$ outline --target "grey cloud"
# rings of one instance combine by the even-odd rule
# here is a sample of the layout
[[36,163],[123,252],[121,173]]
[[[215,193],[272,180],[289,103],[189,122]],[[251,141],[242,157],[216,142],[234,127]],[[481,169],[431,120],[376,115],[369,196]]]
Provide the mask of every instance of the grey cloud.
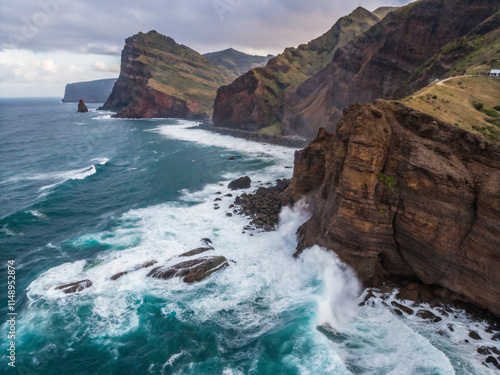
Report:
[[105,62],[97,61],[92,66],[95,71],[103,72],[118,73],[119,73],[120,69],[120,68],[119,64],[114,64],[110,66],[108,66]]
[[379,6],[400,5],[409,0],[359,0],[350,2],[326,0],[312,0],[308,2],[301,0],[173,0],[168,1],[154,0],[143,2],[128,0],[117,1],[77,0],[41,0],[37,1],[19,0],[14,2],[3,2],[0,6],[0,48],[4,50],[12,47],[12,42],[19,48],[37,51],[66,51],[80,53],[109,54],[119,54],[126,38],[140,31],[156,30],[172,37],[178,42],[189,46],[201,52],[206,52],[229,47],[267,51],[278,54],[286,46],[296,46],[322,34],[340,17],[347,14],[359,5],[372,10]]

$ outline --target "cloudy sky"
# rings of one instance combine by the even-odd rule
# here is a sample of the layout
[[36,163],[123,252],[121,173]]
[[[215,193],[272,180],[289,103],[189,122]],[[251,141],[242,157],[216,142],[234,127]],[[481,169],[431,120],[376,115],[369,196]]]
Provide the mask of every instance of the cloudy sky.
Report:
[[94,0],[17,0],[0,2],[0,97],[50,96],[63,97],[65,83],[117,77],[119,73],[120,53],[126,38],[140,31],[156,30],[202,53],[220,50],[232,47],[244,52],[263,55],[280,53],[284,48],[307,42],[328,30],[338,18],[349,13],[360,5],[372,11],[380,6],[407,4],[409,0],[200,0],[122,0],[118,1]]

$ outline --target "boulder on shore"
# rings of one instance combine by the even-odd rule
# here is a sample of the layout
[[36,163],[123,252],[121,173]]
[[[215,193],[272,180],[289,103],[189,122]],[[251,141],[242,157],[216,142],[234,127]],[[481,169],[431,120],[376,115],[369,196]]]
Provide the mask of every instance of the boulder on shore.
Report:
[[78,104],[78,108],[77,112],[83,113],[88,112],[88,108],[87,107],[83,101],[84,100],[80,99]]
[[251,180],[248,176],[244,176],[232,181],[228,184],[228,188],[232,190],[246,189],[250,187],[251,185]]

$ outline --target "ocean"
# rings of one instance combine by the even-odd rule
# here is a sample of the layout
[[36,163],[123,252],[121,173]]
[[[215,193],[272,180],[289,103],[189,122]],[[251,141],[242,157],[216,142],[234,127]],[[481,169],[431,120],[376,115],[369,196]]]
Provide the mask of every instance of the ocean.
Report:
[[[243,230],[249,219],[240,215],[227,216],[236,194],[226,187],[231,180],[248,174],[252,180],[251,191],[277,179],[291,177],[295,149],[252,142],[199,129],[195,122],[174,119],[136,120],[111,119],[111,112],[95,111],[98,105],[90,104],[88,113],[76,113],[76,103],[62,103],[57,98],[0,99],[0,230],[2,287],[1,299],[2,349],[0,373],[13,374],[273,374],[495,374],[494,368],[484,366],[485,356],[477,351],[482,347],[500,349],[487,323],[470,317],[465,311],[455,308],[440,309],[399,301],[415,310],[427,309],[442,319],[433,323],[414,314],[398,316],[391,307],[396,294],[379,295],[359,307],[365,296],[352,272],[333,253],[317,247],[305,250],[299,260],[292,257],[297,243],[294,232],[309,216],[305,203],[282,210],[278,230],[269,232]],[[201,246],[203,237],[212,240],[212,255],[225,255],[231,266],[191,285],[177,279],[163,280],[147,277],[148,269],[139,269],[113,281],[110,276],[155,259],[159,265],[176,264],[179,254]],[[54,287],[88,278],[94,285],[80,292],[67,295]],[[15,261],[15,308],[8,310],[8,261]],[[15,368],[9,365],[9,316],[15,310]],[[469,331],[476,331],[481,341],[468,337]],[[220,209],[213,209],[216,198],[221,196]]]

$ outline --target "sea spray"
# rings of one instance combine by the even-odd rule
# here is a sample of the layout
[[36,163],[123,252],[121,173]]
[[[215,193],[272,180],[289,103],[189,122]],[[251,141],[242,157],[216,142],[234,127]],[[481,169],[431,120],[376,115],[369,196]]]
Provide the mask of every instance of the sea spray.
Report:
[[318,307],[317,316],[317,326],[326,325],[334,330],[338,332],[342,332],[349,321],[356,316],[358,299],[361,290],[361,286],[354,273],[346,264],[341,261],[335,253],[315,245],[302,253],[304,267],[316,273],[323,286],[321,294],[317,298]]

